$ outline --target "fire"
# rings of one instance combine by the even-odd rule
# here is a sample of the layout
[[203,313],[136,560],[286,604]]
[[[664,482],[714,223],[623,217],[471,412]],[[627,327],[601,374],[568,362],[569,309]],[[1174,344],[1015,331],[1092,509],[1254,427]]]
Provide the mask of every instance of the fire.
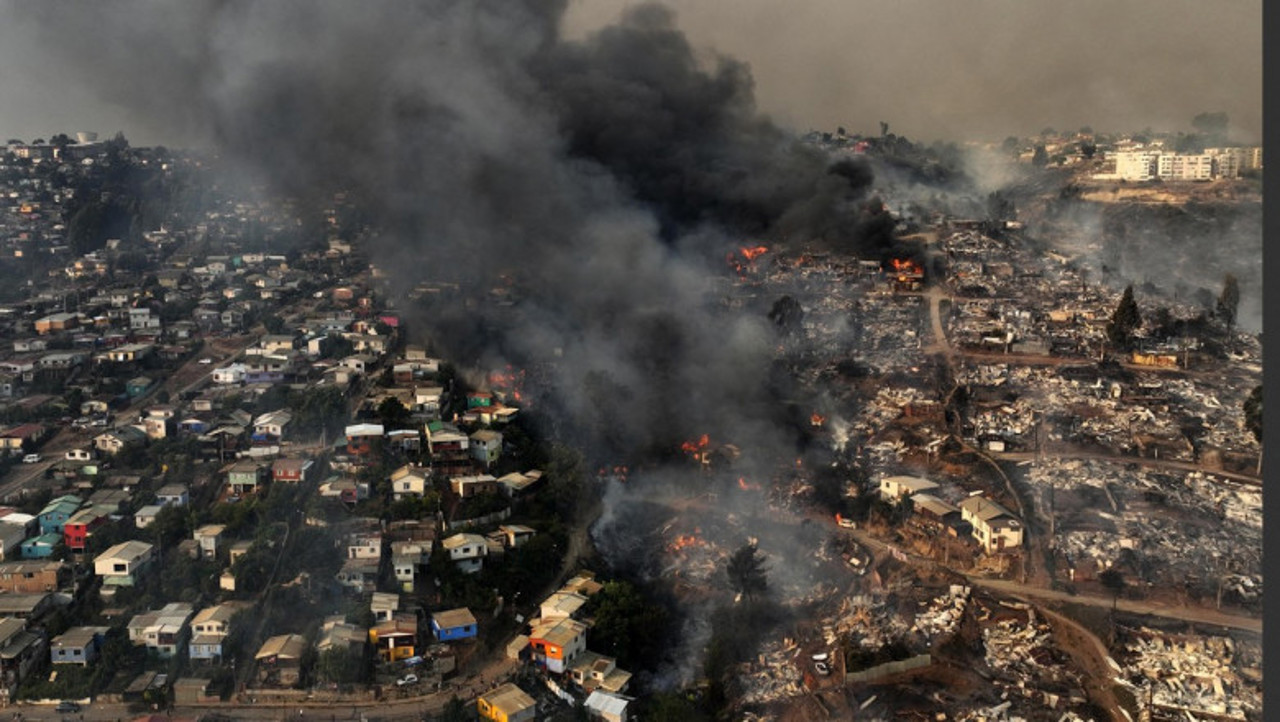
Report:
[[824,425],[826,421],[826,417],[819,414],[815,412],[811,415],[810,420],[811,425],[815,427],[820,427]]
[[[736,254],[732,252],[726,255],[726,260],[729,265],[733,267],[736,272],[742,274],[749,269],[754,268],[754,260],[769,250],[768,246],[759,245],[739,248]],[[739,260],[738,256],[745,260],[745,263]]]
[[683,534],[679,535],[667,545],[667,550],[671,552],[681,551],[693,547],[705,547],[707,543],[700,538],[696,534]]
[[912,277],[922,277],[924,273],[923,268],[912,259],[895,259],[891,259],[891,264],[895,273],[897,274],[898,280],[904,282],[908,280]]
[[739,488],[745,491],[753,490],[757,491],[761,490],[760,484],[747,482],[744,477],[740,477],[737,482]]
[[522,369],[515,369],[510,365],[506,365],[505,370],[490,372],[488,377],[489,385],[493,390],[509,394],[511,399],[518,402],[522,400],[522,388],[526,372]]
[[681,448],[683,452],[696,456],[700,455],[704,451],[706,450],[709,444],[709,436],[704,434],[695,441],[687,441],[681,444]]

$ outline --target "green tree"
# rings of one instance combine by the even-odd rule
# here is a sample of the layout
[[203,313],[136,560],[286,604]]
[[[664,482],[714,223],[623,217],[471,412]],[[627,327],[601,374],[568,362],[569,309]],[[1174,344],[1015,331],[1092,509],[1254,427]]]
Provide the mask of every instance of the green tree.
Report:
[[767,570],[763,559],[754,543],[747,543],[734,552],[727,562],[726,571],[730,586],[734,591],[747,599],[751,599],[767,590]]
[[646,599],[639,588],[626,581],[606,582],[602,589],[591,597],[587,612],[595,621],[591,631],[592,648],[616,658],[623,668],[652,667],[656,663],[664,648],[661,632],[668,627],[669,619],[665,608]]
[[1237,317],[1240,295],[1238,281],[1234,274],[1227,273],[1224,277],[1222,290],[1218,299],[1216,308],[1218,316],[1224,321],[1229,329],[1233,329]]
[[388,430],[404,428],[410,426],[411,413],[396,397],[388,396],[377,406],[377,415]]
[[1113,313],[1105,329],[1109,341],[1117,348],[1127,348],[1131,342],[1133,333],[1141,324],[1141,318],[1139,310],[1133,295],[1133,287],[1130,285],[1125,288],[1120,301],[1116,309]]

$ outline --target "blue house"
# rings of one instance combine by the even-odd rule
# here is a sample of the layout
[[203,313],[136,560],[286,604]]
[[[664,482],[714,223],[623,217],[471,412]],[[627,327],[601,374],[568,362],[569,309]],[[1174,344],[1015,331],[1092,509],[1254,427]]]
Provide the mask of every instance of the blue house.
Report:
[[51,533],[62,534],[67,519],[79,509],[83,502],[79,497],[72,495],[65,495],[51,500],[38,515],[40,531],[43,536]]
[[476,621],[472,613],[466,607],[433,613],[431,625],[434,634],[439,641],[453,641],[477,636],[477,628]]
[[22,559],[38,559],[47,558],[51,556],[56,545],[63,541],[63,535],[59,533],[49,533],[28,539],[20,545]]

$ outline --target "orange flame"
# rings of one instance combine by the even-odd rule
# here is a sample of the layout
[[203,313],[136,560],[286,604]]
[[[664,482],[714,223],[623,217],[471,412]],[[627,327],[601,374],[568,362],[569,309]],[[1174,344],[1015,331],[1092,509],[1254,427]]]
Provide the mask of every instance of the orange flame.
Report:
[[708,447],[709,443],[709,435],[704,434],[695,441],[687,441],[681,444],[681,450],[692,455],[697,455]]
[[898,277],[898,280],[905,282],[912,276],[923,276],[923,268],[912,259],[895,259],[891,259],[891,264]]
[[745,480],[745,478],[740,477],[737,482],[740,489],[745,491],[750,490],[761,490],[760,484],[756,483],[750,483]]
[[695,534],[683,534],[677,536],[667,547],[668,551],[673,552],[681,551],[693,547],[705,547],[707,543]]
[[826,417],[823,416],[815,412],[811,415],[810,420],[812,426],[816,427],[820,427],[826,422]]
[[743,257],[752,262],[753,260],[769,250],[766,246],[761,245],[759,246],[741,248],[740,251]]

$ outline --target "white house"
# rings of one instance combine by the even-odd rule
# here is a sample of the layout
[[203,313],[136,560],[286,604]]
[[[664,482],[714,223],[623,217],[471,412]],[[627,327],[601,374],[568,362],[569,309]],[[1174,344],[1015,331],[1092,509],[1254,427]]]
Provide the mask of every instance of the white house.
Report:
[[132,586],[136,583],[138,576],[147,571],[156,559],[156,552],[152,544],[134,540],[115,545],[96,557],[94,561],[94,570],[97,575],[103,577],[103,587]]
[[216,369],[212,372],[211,377],[213,382],[219,384],[238,384],[243,382],[247,369],[245,365],[241,363],[235,363],[224,367]]
[[423,497],[428,481],[428,468],[407,464],[392,472],[390,479],[395,500],[399,500],[407,496]]
[[487,556],[488,548],[485,538],[477,534],[465,533],[458,533],[443,540],[442,545],[449,555],[450,560],[464,573],[473,573],[482,569],[484,557]]
[[988,554],[1005,549],[1020,546],[1023,541],[1023,525],[1011,512],[995,502],[978,495],[967,497],[959,505],[963,520],[972,524],[974,537]]
[[887,501],[895,501],[903,497],[918,493],[932,490],[938,488],[938,484],[922,478],[907,476],[888,476],[880,479],[879,490],[880,497]]

